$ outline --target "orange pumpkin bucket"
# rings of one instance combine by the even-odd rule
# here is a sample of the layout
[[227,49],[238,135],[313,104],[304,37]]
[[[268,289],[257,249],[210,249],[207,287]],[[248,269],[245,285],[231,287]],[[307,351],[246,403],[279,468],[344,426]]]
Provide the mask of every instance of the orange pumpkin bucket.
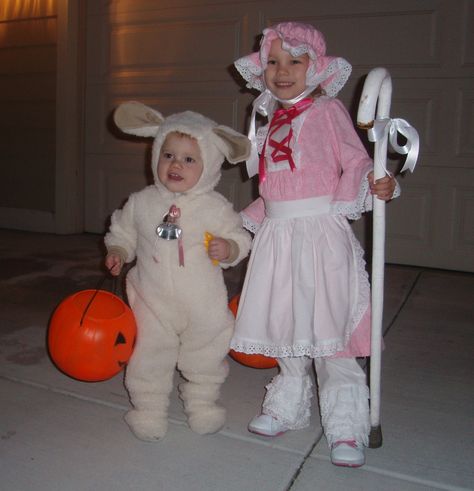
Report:
[[[264,369],[273,368],[278,366],[277,360],[273,358],[260,354],[248,354],[240,352],[237,352],[231,349],[229,352],[230,357],[239,363],[243,365],[248,367],[260,369]],[[236,316],[240,299],[240,295],[236,295],[230,300],[229,304],[229,308],[232,312],[234,316]]]
[[58,305],[50,321],[48,333],[48,347],[51,358],[57,367],[66,374],[73,378],[83,381],[94,382],[105,380],[114,376],[122,370],[130,359],[136,339],[136,323],[131,309],[117,296],[107,291],[90,289],[80,291],[66,298]]

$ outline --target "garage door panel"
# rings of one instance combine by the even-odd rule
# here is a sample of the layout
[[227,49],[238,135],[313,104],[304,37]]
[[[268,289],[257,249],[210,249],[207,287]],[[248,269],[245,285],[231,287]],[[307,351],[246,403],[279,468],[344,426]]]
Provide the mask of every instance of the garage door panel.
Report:
[[[467,0],[452,2],[445,0],[400,0],[395,3],[387,0],[333,1],[281,0],[265,1],[205,0],[88,0],[87,30],[86,167],[86,220],[88,231],[102,232],[108,216],[133,191],[149,183],[150,144],[122,136],[111,124],[111,114],[116,106],[125,100],[139,100],[165,114],[189,109],[204,113],[221,123],[246,132],[251,101],[255,95],[249,92],[232,68],[233,60],[258,48],[257,37],[265,25],[288,19],[313,23],[325,33],[329,53],[347,58],[353,66],[352,77],[339,96],[355,120],[358,103],[365,75],[376,66],[388,67],[393,81],[392,116],[406,119],[417,128],[421,139],[420,157],[414,173],[399,178],[403,196],[387,206],[387,262],[474,271],[473,229],[474,143],[474,34],[471,28],[474,17],[474,2]],[[243,166],[227,167],[218,188],[240,210],[255,198],[255,182],[246,180]],[[370,248],[371,215],[352,225],[362,243]],[[390,170],[399,169],[403,158],[391,152],[388,162]]]

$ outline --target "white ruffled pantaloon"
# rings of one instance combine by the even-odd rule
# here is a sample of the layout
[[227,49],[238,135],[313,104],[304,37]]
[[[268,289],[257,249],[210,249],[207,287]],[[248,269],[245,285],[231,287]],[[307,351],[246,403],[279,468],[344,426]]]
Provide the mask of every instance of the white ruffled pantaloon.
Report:
[[312,362],[314,362],[319,391],[319,400],[322,426],[330,448],[335,441],[355,440],[367,446],[370,428],[369,409],[369,390],[367,386],[365,373],[357,362],[355,358],[329,358],[287,357],[278,359],[280,373],[266,386],[267,391],[263,406],[263,413],[270,415],[277,419],[289,429],[301,429],[309,425],[311,400],[313,393],[311,376],[309,372]]

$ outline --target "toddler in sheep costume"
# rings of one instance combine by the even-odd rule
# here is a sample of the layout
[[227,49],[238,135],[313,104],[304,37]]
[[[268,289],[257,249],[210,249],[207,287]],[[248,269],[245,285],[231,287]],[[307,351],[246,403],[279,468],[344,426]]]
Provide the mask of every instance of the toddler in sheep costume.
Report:
[[152,164],[154,184],[130,196],[123,208],[113,213],[110,229],[104,238],[107,249],[106,265],[113,275],[119,275],[123,265],[136,259],[136,263],[127,276],[127,295],[138,325],[137,342],[126,372],[125,382],[133,407],[124,417],[137,438],[150,441],[164,437],[168,427],[167,415],[175,368],[179,370],[185,381],[179,387],[190,429],[200,434],[213,433],[221,429],[225,421],[225,409],[217,405],[220,388],[228,373],[226,357],[235,322],[228,308],[227,292],[221,269],[236,265],[248,254],[251,238],[242,227],[241,219],[227,200],[214,190],[221,174],[221,166],[225,158],[232,163],[243,161],[249,156],[250,142],[246,137],[199,114],[188,111],[164,118],[159,112],[138,102],[127,102],[118,107],[114,115],[115,124],[125,133],[143,137],[153,137]]

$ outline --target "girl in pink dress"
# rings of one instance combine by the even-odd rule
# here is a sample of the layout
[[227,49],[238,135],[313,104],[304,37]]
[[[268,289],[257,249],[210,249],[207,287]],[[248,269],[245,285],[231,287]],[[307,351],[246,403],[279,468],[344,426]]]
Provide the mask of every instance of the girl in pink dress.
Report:
[[[362,249],[349,226],[348,219],[356,219],[372,207],[372,193],[384,200],[392,199],[397,182],[389,175],[373,183],[373,164],[355,132],[349,116],[343,105],[335,97],[350,75],[351,67],[344,59],[327,56],[323,35],[310,25],[286,21],[264,30],[260,51],[237,60],[235,65],[249,86],[262,92],[254,103],[250,135],[255,150],[246,165],[250,177],[258,173],[260,197],[242,212],[245,227],[255,233],[251,257],[240,301],[235,332],[231,345],[234,350],[250,354],[258,353],[277,358],[280,371],[268,386],[261,413],[250,422],[249,431],[267,436],[275,436],[289,430],[301,429],[309,425],[312,390],[312,381],[309,371],[313,362],[317,376],[322,425],[331,450],[333,464],[355,467],[365,464],[364,447],[368,445],[369,422],[368,389],[365,375],[355,358],[370,355],[370,292]],[[269,123],[254,133],[255,112],[268,116]]]

